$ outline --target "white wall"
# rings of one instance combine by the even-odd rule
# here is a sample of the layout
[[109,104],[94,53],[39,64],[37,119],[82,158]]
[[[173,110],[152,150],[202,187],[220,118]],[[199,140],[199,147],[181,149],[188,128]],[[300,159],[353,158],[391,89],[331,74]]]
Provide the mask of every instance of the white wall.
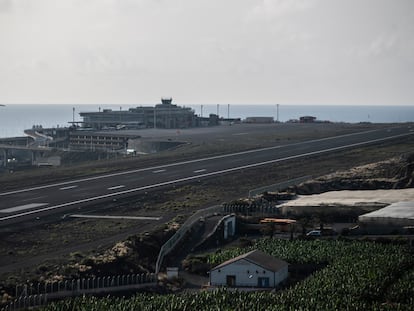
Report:
[[226,279],[227,275],[236,275],[236,286],[243,287],[258,287],[258,277],[269,277],[269,286],[273,287],[276,278],[276,285],[287,277],[288,270],[287,266],[283,269],[275,274],[274,272],[264,269],[261,267],[251,263],[244,259],[238,261],[225,266],[220,269],[215,269],[210,272],[210,284],[213,286],[226,286]]
[[275,273],[275,284],[276,286],[280,283],[284,281],[284,280],[288,278],[288,267],[287,265]]
[[224,223],[224,238],[225,240],[229,238],[228,237],[234,236],[235,234],[236,221],[236,217],[234,215],[225,219],[223,223]]

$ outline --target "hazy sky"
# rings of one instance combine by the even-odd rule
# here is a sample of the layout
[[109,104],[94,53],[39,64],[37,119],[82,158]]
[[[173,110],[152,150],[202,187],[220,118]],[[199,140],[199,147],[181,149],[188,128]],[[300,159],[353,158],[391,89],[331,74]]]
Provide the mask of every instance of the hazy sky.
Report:
[[143,104],[156,104],[161,96],[172,96],[177,104],[353,104],[414,105],[414,0],[408,0],[0,0],[0,103]]

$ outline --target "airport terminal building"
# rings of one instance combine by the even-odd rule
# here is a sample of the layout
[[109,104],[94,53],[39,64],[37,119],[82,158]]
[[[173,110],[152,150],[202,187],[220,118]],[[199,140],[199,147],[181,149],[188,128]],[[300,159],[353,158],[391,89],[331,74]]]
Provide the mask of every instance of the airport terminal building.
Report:
[[172,98],[162,98],[160,104],[158,104],[154,107],[138,107],[123,111],[122,110],[116,111],[109,109],[97,112],[80,112],[80,116],[83,118],[82,127],[96,130],[107,129],[128,129],[151,128],[163,128],[167,129],[174,128],[186,128],[198,126],[197,117],[191,108],[182,107],[172,104]]

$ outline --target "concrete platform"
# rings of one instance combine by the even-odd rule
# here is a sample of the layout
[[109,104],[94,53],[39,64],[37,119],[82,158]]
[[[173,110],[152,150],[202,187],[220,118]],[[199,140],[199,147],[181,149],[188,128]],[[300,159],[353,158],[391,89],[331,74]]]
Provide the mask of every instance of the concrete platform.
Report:
[[414,188],[407,189],[377,190],[333,191],[315,195],[299,196],[298,199],[290,201],[279,206],[284,214],[287,210],[307,210],[312,211],[312,208],[319,207],[323,207],[328,209],[334,207],[348,208],[359,207],[368,207],[372,210],[378,208],[374,211],[371,211],[358,217],[358,221],[365,233],[373,233],[382,234],[395,231],[404,232],[403,227],[414,225]]
[[281,204],[279,208],[294,207],[317,206],[327,205],[348,206],[383,204],[388,205],[394,203],[401,202],[414,201],[414,188],[410,188],[406,189],[376,190],[352,190],[332,191],[320,194],[312,195],[300,195],[297,199]]

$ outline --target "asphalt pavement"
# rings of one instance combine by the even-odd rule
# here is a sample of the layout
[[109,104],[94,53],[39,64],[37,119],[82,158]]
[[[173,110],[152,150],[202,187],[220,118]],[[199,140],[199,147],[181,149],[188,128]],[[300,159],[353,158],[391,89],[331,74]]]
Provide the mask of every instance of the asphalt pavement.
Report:
[[272,165],[279,162],[364,146],[368,144],[375,144],[400,138],[414,134],[410,126],[402,125],[394,128],[372,130],[326,138],[270,147],[179,162],[162,164],[156,166],[85,178],[69,180],[62,182],[4,192],[0,193],[0,226],[15,223],[32,221],[37,218],[56,213],[64,213],[85,205],[116,200],[120,198],[178,184],[196,182],[201,179],[233,173],[241,170],[252,169],[259,166]]

